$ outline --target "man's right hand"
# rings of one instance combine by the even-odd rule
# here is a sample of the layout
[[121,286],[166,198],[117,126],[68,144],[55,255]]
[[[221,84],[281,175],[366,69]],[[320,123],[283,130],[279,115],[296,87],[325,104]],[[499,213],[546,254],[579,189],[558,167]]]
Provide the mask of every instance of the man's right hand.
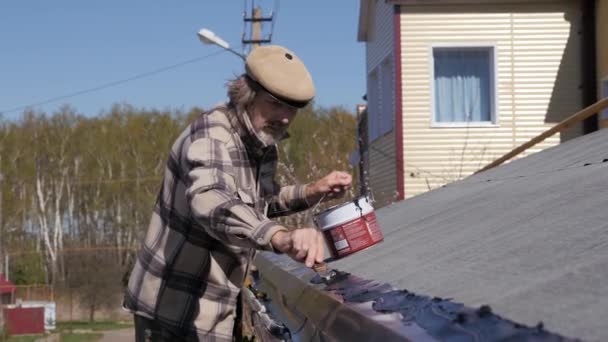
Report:
[[305,262],[307,267],[312,267],[315,263],[319,263],[323,262],[325,253],[322,233],[314,228],[302,228],[289,231],[279,231],[272,236],[271,241],[273,248],[288,255],[293,259],[300,262]]

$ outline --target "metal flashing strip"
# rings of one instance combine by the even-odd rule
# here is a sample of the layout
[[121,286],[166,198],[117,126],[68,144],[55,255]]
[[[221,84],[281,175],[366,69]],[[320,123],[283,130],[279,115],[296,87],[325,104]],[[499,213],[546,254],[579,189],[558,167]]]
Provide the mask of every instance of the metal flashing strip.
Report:
[[289,330],[290,339],[308,341],[457,341],[575,341],[568,338],[546,331],[541,323],[534,327],[525,326],[495,315],[488,306],[473,309],[446,299],[418,295],[409,291],[396,289],[389,284],[382,284],[334,270],[330,276],[321,277],[311,270],[283,255],[264,252],[256,256],[255,263],[258,268],[254,286],[266,294],[264,304],[275,319],[283,323]]
[[[258,254],[255,261],[259,275],[255,281],[256,286],[268,296],[269,301],[264,303],[270,312],[279,320],[289,328],[293,340],[318,341],[436,341],[415,323],[406,325],[402,324],[399,314],[393,313],[383,313],[373,310],[371,302],[345,304],[344,298],[336,293],[323,290],[326,284],[314,284],[309,281],[317,274],[299,263],[291,261],[287,256],[264,252]],[[354,277],[349,276],[349,282],[356,281]],[[335,285],[343,283],[339,281]]]

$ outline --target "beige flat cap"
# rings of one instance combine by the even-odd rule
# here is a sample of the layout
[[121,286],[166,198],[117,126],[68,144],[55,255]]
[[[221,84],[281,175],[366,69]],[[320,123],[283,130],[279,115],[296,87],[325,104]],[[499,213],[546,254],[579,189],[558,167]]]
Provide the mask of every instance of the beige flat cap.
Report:
[[305,106],[315,95],[315,90],[312,78],[302,61],[292,52],[284,47],[272,45],[258,47],[253,49],[246,59],[246,73],[263,88],[276,98],[294,107],[301,108]]

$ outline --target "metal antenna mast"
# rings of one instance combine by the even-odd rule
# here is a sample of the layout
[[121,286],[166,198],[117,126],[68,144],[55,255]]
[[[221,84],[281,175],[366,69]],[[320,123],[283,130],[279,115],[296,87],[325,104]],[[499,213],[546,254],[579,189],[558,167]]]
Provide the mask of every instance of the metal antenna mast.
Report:
[[242,41],[243,49],[246,55],[251,49],[266,43],[271,43],[274,26],[274,21],[277,10],[277,0],[275,0],[274,7],[268,16],[264,16],[262,8],[256,0],[244,0],[244,9],[243,14],[244,28],[242,36]]

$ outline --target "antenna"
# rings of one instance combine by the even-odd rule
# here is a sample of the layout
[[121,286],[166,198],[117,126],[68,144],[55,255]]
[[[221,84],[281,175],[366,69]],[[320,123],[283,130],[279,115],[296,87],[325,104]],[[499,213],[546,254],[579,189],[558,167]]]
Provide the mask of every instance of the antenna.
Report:
[[[276,13],[276,0],[274,0],[275,2],[274,10],[270,12],[268,16],[264,16],[262,8],[257,2],[256,0],[244,0],[244,9],[243,14],[244,28],[242,36],[243,50],[249,50],[266,43],[271,43],[272,39],[272,35],[274,28],[274,21]],[[270,23],[270,32],[265,35],[264,28],[264,23]]]

